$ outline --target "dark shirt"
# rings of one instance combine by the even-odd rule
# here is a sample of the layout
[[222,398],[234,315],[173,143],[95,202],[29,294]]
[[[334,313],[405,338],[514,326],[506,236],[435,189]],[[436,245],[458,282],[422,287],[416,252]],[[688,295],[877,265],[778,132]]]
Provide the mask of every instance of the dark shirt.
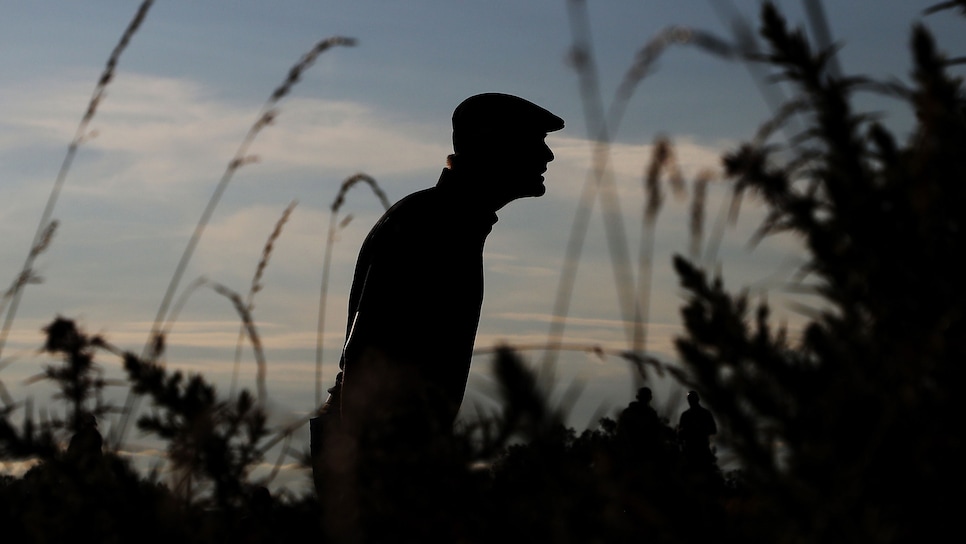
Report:
[[717,430],[715,422],[713,417],[709,411],[701,406],[693,406],[684,411],[680,418],[679,425],[682,437],[686,444],[699,445],[706,445],[710,435],[716,434]]
[[[437,186],[408,195],[389,209],[371,230],[360,251],[349,297],[347,339],[340,365],[341,371],[335,390],[341,386],[343,416],[347,405],[345,399],[352,395],[379,396],[391,395],[398,403],[433,397],[434,413],[441,425],[451,425],[462,402],[483,300],[482,246],[498,217],[473,198],[457,171],[444,169]],[[374,380],[391,381],[375,387],[359,385]],[[350,405],[364,406],[360,401]]]

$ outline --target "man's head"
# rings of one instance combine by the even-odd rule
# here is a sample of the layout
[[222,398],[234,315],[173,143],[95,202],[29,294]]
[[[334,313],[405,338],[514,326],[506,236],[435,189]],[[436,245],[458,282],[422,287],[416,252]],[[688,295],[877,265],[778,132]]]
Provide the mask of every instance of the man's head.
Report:
[[699,395],[696,391],[692,390],[687,393],[687,400],[690,407],[696,407],[700,405],[700,399]]
[[487,190],[504,203],[516,198],[544,195],[543,174],[554,155],[544,141],[547,133],[562,129],[565,124],[562,119],[545,109],[519,97],[497,93],[486,93],[467,98],[455,110],[452,118],[454,151],[461,168],[466,168],[487,178]]
[[643,403],[649,404],[653,398],[652,391],[649,387],[641,387],[638,391],[636,395],[636,400]]

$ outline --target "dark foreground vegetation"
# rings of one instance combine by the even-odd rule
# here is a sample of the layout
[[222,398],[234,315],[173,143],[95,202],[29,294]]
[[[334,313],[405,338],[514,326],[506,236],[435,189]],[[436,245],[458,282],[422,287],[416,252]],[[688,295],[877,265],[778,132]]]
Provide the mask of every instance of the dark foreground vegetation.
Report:
[[[966,485],[966,433],[957,392],[963,387],[966,358],[966,212],[966,101],[960,79],[949,74],[964,60],[945,58],[923,26],[911,30],[912,84],[847,77],[830,68],[833,52],[815,49],[767,3],[761,21],[767,50],[756,59],[776,69],[798,92],[757,137],[723,159],[737,196],[756,194],[771,212],[760,233],[793,232],[804,241],[807,262],[795,287],[816,296],[800,335],[772,324],[767,303],[727,291],[723,282],[682,257],[674,262],[687,298],[682,310],[685,332],[677,344],[685,370],[676,375],[685,388],[697,390],[718,421],[717,442],[733,450],[741,470],[722,474],[712,450],[694,450],[676,426],[651,408],[645,391],[616,417],[580,434],[565,427],[527,366],[509,349],[493,358],[502,409],[439,440],[418,459],[406,459],[398,452],[374,452],[355,500],[364,505],[362,533],[376,541],[687,542],[935,542],[957,532]],[[324,540],[320,502],[315,494],[275,496],[248,476],[252,466],[264,459],[269,429],[257,399],[245,392],[226,401],[201,377],[167,371],[156,363],[158,355],[137,356],[77,329],[72,321],[59,318],[47,326],[44,350],[59,361],[42,374],[61,389],[62,415],[36,419],[30,408],[5,397],[0,414],[0,460],[40,460],[22,477],[0,479],[0,527],[4,542],[273,542],[303,539]],[[119,358],[132,392],[151,401],[137,427],[163,440],[176,477],[163,485],[156,474],[137,474],[97,432],[96,422],[111,411],[103,402],[101,358]],[[851,105],[854,92],[886,93],[915,111],[916,123],[909,137],[897,137]],[[773,144],[770,136],[794,118],[806,127],[786,145]],[[407,489],[405,501],[384,501],[392,487]]]

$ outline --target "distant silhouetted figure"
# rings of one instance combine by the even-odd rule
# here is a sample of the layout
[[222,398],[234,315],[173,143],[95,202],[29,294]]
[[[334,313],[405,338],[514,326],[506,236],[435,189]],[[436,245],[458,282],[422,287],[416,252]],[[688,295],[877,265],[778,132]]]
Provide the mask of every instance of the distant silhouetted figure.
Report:
[[650,388],[642,387],[638,391],[634,400],[621,413],[618,419],[618,435],[636,442],[647,440],[656,440],[660,422],[657,413],[650,404],[653,396]]
[[691,390],[687,395],[689,408],[682,413],[679,423],[679,430],[685,459],[691,464],[703,464],[713,462],[713,455],[710,449],[709,437],[717,433],[717,428],[712,413],[700,405],[700,398],[697,392]]
[[[339,427],[354,438],[346,443],[331,439],[327,430],[323,448],[330,469],[343,476],[352,472],[351,465],[380,447],[387,449],[381,459],[397,460],[450,433],[463,397],[483,301],[483,245],[497,219],[496,212],[514,199],[544,195],[544,173],[554,156],[545,142],[546,133],[564,128],[563,119],[528,101],[507,94],[487,93],[468,98],[457,107],[452,116],[454,150],[436,186],[409,195],[392,206],[374,226],[360,250],[349,297],[346,341],[336,382],[319,418],[323,427]],[[346,480],[343,488],[351,495],[359,487]]]
[[67,450],[67,458],[75,462],[80,465],[89,465],[97,462],[101,460],[103,455],[102,451],[103,443],[103,439],[97,428],[97,423],[96,418],[91,414],[87,413],[80,416],[79,428],[71,438]]

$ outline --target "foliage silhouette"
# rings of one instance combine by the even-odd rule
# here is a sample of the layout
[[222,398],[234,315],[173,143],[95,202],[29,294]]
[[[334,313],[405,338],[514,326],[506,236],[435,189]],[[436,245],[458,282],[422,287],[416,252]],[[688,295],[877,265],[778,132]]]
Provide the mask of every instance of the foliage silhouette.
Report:
[[[964,267],[953,257],[964,250],[963,214],[966,176],[966,102],[959,78],[951,75],[929,32],[919,24],[912,29],[913,87],[882,86],[861,77],[837,76],[831,69],[832,49],[814,51],[800,30],[791,30],[773,5],[764,4],[762,33],[769,47],[761,57],[800,92],[790,107],[805,116],[808,128],[787,146],[771,145],[764,138],[741,147],[724,158],[738,196],[749,191],[761,197],[770,211],[759,235],[790,232],[802,238],[809,254],[799,285],[821,300],[817,310],[803,310],[810,319],[798,339],[769,323],[770,306],[763,300],[752,310],[748,295],[727,292],[720,277],[712,279],[681,256],[674,263],[689,298],[682,312],[687,334],[676,343],[696,385],[722,424],[757,496],[758,526],[773,540],[859,542],[930,541],[955,528],[955,506],[942,497],[963,493],[963,428],[956,414],[957,389],[963,381],[964,332]],[[853,110],[853,94],[868,88],[886,90],[909,104],[918,121],[908,143],[902,144],[870,115]]]

